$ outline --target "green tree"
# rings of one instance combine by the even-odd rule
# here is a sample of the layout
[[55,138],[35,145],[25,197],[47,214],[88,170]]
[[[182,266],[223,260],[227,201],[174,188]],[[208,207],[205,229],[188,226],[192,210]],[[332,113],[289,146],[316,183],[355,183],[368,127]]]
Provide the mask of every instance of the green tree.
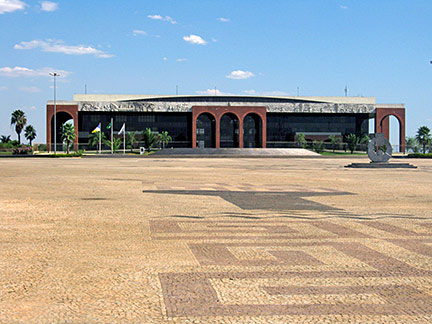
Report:
[[146,147],[149,152],[154,146],[157,142],[158,140],[158,136],[155,134],[153,132],[150,128],[146,128],[146,130],[142,132],[142,135],[145,147]]
[[313,141],[313,148],[315,152],[320,153],[324,150],[324,145],[323,141]]
[[298,133],[296,137],[296,140],[297,146],[304,148],[306,148],[307,142],[305,138],[305,135],[302,133]]
[[37,137],[37,134],[35,128],[31,125],[27,125],[24,130],[24,135],[27,140],[28,140],[30,145],[32,145],[32,141]]
[[127,146],[127,148],[130,148],[131,152],[132,152],[135,145],[137,141],[136,136],[137,132],[135,131],[131,132],[127,132],[126,142]]
[[335,152],[336,147],[340,142],[341,144],[341,138],[339,136],[335,135],[331,135],[329,136],[330,142],[332,145],[333,152]]
[[415,137],[406,137],[406,143],[407,151],[411,150],[413,153],[417,153],[419,152],[419,148],[417,138]]
[[27,122],[27,119],[24,112],[21,110],[16,110],[12,112],[11,117],[11,125],[15,125],[15,130],[17,134],[19,144],[21,144],[20,139],[20,135],[25,126]]
[[354,134],[350,134],[346,136],[346,139],[345,139],[348,146],[349,151],[350,149],[351,154],[353,154],[354,150],[355,150],[358,143],[358,137]]
[[[113,141],[112,145],[113,149],[113,153],[116,153],[120,148],[122,144],[122,138],[120,137],[116,138],[114,138]],[[106,139],[104,140],[104,144],[110,147],[111,149],[111,141]]]
[[71,142],[76,139],[75,128],[72,124],[68,123],[66,123],[62,125],[61,133],[61,137],[62,141],[66,143],[67,149],[67,154],[69,154],[70,150],[70,146]]
[[[99,132],[95,132],[97,133],[91,133],[89,136],[88,142],[89,148],[96,148],[97,150],[99,143]],[[101,136],[101,142],[104,143],[107,139],[104,133],[102,131]]]
[[365,134],[360,138],[359,143],[359,145],[360,143],[362,147],[367,153],[367,147],[370,140],[370,137],[367,135]]
[[159,134],[158,139],[159,142],[162,143],[162,146],[165,150],[166,145],[171,141],[172,141],[172,137],[169,135],[167,131],[164,131]]
[[7,135],[1,135],[0,139],[1,143],[9,143],[11,140],[11,136],[9,135],[5,136]]
[[423,153],[426,153],[426,145],[431,143],[431,138],[430,129],[426,126],[420,126],[417,132],[416,138],[419,144],[423,146]]

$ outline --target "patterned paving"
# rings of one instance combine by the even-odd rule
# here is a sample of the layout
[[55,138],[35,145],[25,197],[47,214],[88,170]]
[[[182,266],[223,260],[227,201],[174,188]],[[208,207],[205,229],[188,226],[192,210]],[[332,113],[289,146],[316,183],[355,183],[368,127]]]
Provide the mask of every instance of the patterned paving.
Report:
[[329,221],[293,221],[289,222],[247,221],[169,221],[151,220],[152,237],[156,240],[182,240],[199,263],[201,271],[180,273],[159,273],[166,309],[168,317],[199,316],[261,316],[294,315],[404,315],[427,316],[432,315],[432,239],[431,222],[402,222],[396,225],[380,221],[360,221],[341,224]]
[[432,323],[432,202],[430,192],[432,181],[432,160],[418,161],[416,170],[346,170],[344,159],[128,159],[2,159],[0,182],[0,323],[152,323],[196,324],[310,323],[323,324]]

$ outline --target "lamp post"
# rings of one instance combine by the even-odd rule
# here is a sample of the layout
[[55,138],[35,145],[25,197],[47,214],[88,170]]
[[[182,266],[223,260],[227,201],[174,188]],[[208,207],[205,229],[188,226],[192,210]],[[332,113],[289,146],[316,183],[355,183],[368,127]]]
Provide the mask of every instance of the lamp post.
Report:
[[57,134],[56,125],[57,127],[56,118],[56,77],[61,75],[55,72],[51,72],[53,73],[49,73],[49,75],[53,76],[54,82],[54,154],[56,154],[57,150]]

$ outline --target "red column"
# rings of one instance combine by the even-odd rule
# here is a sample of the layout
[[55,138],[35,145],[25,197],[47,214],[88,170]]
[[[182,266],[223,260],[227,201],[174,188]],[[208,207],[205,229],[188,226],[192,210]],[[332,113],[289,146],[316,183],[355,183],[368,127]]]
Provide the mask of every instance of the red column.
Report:
[[244,132],[243,125],[244,115],[239,117],[239,148],[243,148],[244,146]]
[[261,116],[262,120],[262,148],[266,148],[266,112],[263,112],[265,113]]
[[196,140],[197,142],[196,135],[197,130],[196,127],[196,122],[197,118],[195,112],[193,112],[192,115],[192,148],[196,148]]
[[216,148],[220,148],[220,115],[218,114],[216,114],[215,119],[215,137],[216,141],[215,146]]
[[384,133],[385,138],[390,141],[389,124],[390,119],[389,116],[387,116],[382,119],[380,125],[381,123],[381,133]]

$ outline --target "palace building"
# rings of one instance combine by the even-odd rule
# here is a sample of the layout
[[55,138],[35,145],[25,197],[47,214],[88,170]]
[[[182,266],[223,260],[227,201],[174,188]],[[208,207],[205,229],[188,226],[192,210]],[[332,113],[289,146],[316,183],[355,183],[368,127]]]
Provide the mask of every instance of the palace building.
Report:
[[[383,133],[389,139],[389,116],[395,116],[399,122],[400,151],[405,151],[405,108],[403,104],[377,104],[374,97],[332,97],[234,96],[172,95],[112,95],[76,94],[73,101],[56,101],[57,123],[57,138],[59,143],[61,125],[72,118],[77,134],[74,147],[87,143],[91,131],[100,123],[108,135],[106,127],[113,118],[114,130],[118,131],[125,122],[127,131],[142,131],[149,127],[155,132],[167,131],[173,140],[168,146],[172,147],[213,148],[276,148],[291,147],[298,133],[304,133],[307,140],[328,140],[330,135],[342,136],[353,133],[359,136],[372,132]],[[54,101],[47,101],[47,143],[51,150],[54,140]],[[369,119],[374,119],[375,130],[369,130]]]

